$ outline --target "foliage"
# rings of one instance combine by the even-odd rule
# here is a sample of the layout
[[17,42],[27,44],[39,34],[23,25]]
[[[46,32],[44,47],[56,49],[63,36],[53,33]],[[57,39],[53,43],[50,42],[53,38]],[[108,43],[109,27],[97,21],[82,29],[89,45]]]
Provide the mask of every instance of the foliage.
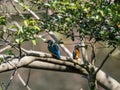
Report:
[[5,16],[0,16],[0,25],[6,25],[6,20]]
[[[53,14],[50,16],[47,15],[46,12],[42,12],[40,20],[38,21],[34,19],[29,17],[24,20],[21,28],[19,28],[14,25],[10,28],[18,30],[16,31],[18,32],[12,33],[14,36],[14,41],[17,43],[21,43],[25,41],[32,40],[34,44],[37,44],[36,37],[35,37],[40,31],[44,30],[55,31],[60,33],[66,35],[66,37],[70,37],[74,42],[75,35],[74,37],[74,30],[75,30],[79,33],[79,37],[82,38],[84,38],[89,35],[90,39],[95,39],[96,43],[98,41],[105,41],[107,44],[112,45],[119,45],[120,43],[120,5],[118,2],[110,4],[107,0],[92,0],[88,1],[82,0],[50,0],[45,2],[42,0],[30,0],[30,1],[33,5],[37,7],[38,10],[42,10],[49,9],[53,11]],[[5,25],[6,24],[6,20],[4,16],[1,16],[0,19],[0,23],[1,25]],[[4,32],[2,32],[2,35],[7,32],[9,31],[4,30]],[[21,0],[21,3],[24,3],[24,0]]]
[[[56,31],[60,33],[64,34],[74,40],[74,35],[72,32],[72,30],[77,30],[78,33],[81,38],[85,38],[85,36],[90,36],[90,40],[94,38],[96,42],[99,41],[105,41],[110,45],[119,45],[120,43],[120,12],[120,5],[117,3],[110,4],[105,0],[92,0],[88,2],[89,1],[71,0],[50,0],[49,2],[41,6],[41,7],[43,6],[50,9],[54,12],[51,16],[43,15],[42,19],[39,21],[44,23],[42,24],[43,29],[47,29],[51,31]],[[44,24],[44,28],[43,26]],[[39,5],[38,6],[39,8]]]
[[6,55],[14,55],[14,54],[12,50],[8,50],[4,53],[6,53]]
[[35,44],[37,43],[36,39],[36,35],[40,33],[38,32],[41,32],[41,30],[39,26],[37,21],[31,18],[27,18],[23,21],[23,25],[19,26],[16,21],[15,23],[14,23],[10,26],[8,26],[10,30],[4,29],[4,30],[0,32],[0,35],[1,39],[7,40],[8,39],[12,38],[11,41],[12,44],[21,44],[26,41],[32,40],[33,44],[37,45]]
[[36,35],[41,31],[40,28],[37,23],[34,19],[29,18],[29,19],[24,20],[24,25],[22,27],[23,31],[21,33],[22,36],[25,41],[28,40],[32,39],[34,45],[35,44],[36,46]]
[[4,59],[0,58],[0,64],[4,61],[2,60]]

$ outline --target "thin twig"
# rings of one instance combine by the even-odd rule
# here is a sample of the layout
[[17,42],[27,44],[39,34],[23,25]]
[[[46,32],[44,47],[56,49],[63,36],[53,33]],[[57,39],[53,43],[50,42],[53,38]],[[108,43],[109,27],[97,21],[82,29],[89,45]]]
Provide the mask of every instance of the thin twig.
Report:
[[104,64],[108,59],[113,52],[115,51],[116,47],[113,47],[113,48],[106,56],[103,60],[101,64],[97,70],[96,70],[95,74],[97,74],[98,71],[102,68]]
[[40,19],[35,13],[22,3],[21,4],[18,0],[14,0],[14,2],[18,3],[19,5],[23,7],[32,14],[35,18],[39,20]]
[[[21,82],[28,90],[33,90],[27,85],[29,84],[25,84],[25,82],[21,76],[18,72],[14,70],[13,74],[11,76],[9,83],[7,85],[5,90],[7,90],[11,82],[14,78],[14,77],[17,72],[17,75]],[[9,64],[14,67],[14,65],[13,65],[8,61]],[[16,64],[15,67],[16,68],[17,68]]]
[[23,19],[25,19],[25,18],[21,12],[20,11],[15,5],[12,1],[13,0],[10,0],[10,1],[14,8]]
[[26,85],[27,87],[30,79],[31,73],[31,69],[29,69],[27,80],[25,87]]
[[8,45],[7,46],[1,49],[0,48],[0,53],[1,53],[7,50],[8,49],[12,48],[10,47],[12,46]]
[[[10,84],[14,78],[15,74],[16,75],[17,68],[16,64],[15,67],[15,68],[10,78],[10,79],[5,87],[5,90],[8,90],[8,88],[10,85]],[[11,62],[10,64],[8,60],[8,62],[12,67],[13,65],[14,66],[14,65],[11,64]]]
[[16,73],[16,69],[15,69],[12,74],[9,81],[8,80],[8,84],[5,86],[5,90],[8,90],[8,86],[9,87],[12,80],[13,80]]
[[24,87],[25,86],[28,90],[32,90],[25,82],[19,73],[17,73],[17,75]]

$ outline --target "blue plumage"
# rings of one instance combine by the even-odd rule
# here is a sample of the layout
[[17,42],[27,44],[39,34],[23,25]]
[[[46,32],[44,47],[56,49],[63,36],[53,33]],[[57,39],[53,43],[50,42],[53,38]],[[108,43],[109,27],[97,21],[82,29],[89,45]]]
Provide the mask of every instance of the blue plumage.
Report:
[[73,51],[72,56],[74,60],[76,55],[75,52],[75,51]]
[[54,41],[51,40],[49,40],[47,41],[48,45],[48,49],[50,52],[50,54],[51,52],[53,56],[59,59],[60,59],[60,51],[58,45],[52,42]]

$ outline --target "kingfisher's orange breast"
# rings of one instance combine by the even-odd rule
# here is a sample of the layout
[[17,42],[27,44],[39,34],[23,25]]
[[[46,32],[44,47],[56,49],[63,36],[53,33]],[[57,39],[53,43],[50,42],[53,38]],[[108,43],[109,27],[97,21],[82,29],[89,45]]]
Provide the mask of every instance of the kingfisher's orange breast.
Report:
[[75,58],[77,61],[80,55],[80,52],[77,48],[75,51]]

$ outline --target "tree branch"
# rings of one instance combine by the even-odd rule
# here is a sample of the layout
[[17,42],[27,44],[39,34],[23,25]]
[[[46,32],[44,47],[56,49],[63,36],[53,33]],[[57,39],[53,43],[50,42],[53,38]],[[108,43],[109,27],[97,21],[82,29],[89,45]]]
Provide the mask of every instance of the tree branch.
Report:
[[[10,63],[5,62],[7,63],[2,63],[0,66],[0,72],[10,71],[11,70],[15,69],[16,66],[16,64],[19,69],[21,67],[28,68],[41,69],[46,70],[50,70],[57,71],[66,72],[75,73],[83,75],[86,75],[87,77],[87,73],[85,69],[80,66],[82,65],[76,64],[78,65],[73,64],[75,63],[69,60],[69,58],[65,57],[63,57],[62,55],[61,60],[59,60],[52,58],[52,55],[45,53],[47,54],[43,54],[42,52],[36,52],[37,58],[36,56],[24,56],[20,61],[20,63],[18,59],[15,59],[8,62]],[[106,74],[102,71],[101,70],[97,73],[97,77],[96,78],[100,85],[104,86],[104,87],[109,89],[107,90],[111,89],[109,90],[118,90],[120,89],[120,84],[112,78]],[[31,51],[29,53],[29,55],[34,55],[36,55],[32,53],[34,52],[35,54],[35,51]],[[119,89],[117,89],[118,87]],[[31,54],[30,53],[31,52]]]
[[8,69],[12,70],[15,69],[16,65],[18,69],[20,67],[21,67],[25,65],[27,65],[34,61],[42,61],[52,63],[66,66],[73,67],[76,69],[80,69],[80,67],[82,71],[83,70],[82,72],[87,73],[85,69],[82,69],[82,65],[80,65],[80,64],[73,61],[70,60],[72,59],[65,57],[61,56],[61,60],[59,60],[52,58],[52,55],[46,53],[31,51],[28,52],[30,53],[26,54],[30,56],[24,56],[20,61],[17,59],[11,60],[13,61],[6,62],[6,64],[4,63],[1,64],[0,68],[0,72],[10,70]]
[[113,52],[114,52],[116,48],[114,47],[106,56],[99,67],[96,71],[95,73],[97,74],[98,71],[102,68],[104,64],[108,59]]
[[12,0],[10,0],[10,1],[14,8],[21,17],[25,19],[25,18],[18,8],[16,7]]
[[[80,48],[82,59],[86,67],[89,63],[88,60],[88,57],[86,53],[85,47],[81,47],[83,48]],[[81,45],[84,46],[85,46],[85,44],[83,40],[81,40]]]
[[31,69],[29,69],[28,74],[27,80],[25,86],[27,87],[28,86],[31,74]]
[[90,60],[92,65],[94,65],[96,60],[95,57],[96,57],[94,47],[95,46],[91,44],[92,51],[91,54],[91,60]]
[[17,73],[18,78],[19,78],[22,83],[28,90],[32,90],[28,85],[27,86],[25,82],[19,73]]
[[0,53],[4,52],[5,51],[10,48],[12,47],[9,45],[7,45],[7,46],[1,49],[0,48]]
[[[75,73],[79,74],[80,72],[80,71],[74,68],[69,66],[70,67],[67,66],[56,64],[45,62],[35,61],[26,66],[23,67],[27,68],[38,69],[46,70],[57,71],[64,72]],[[81,73],[83,74],[82,71]]]
[[119,82],[118,82],[111,77],[101,70],[99,70],[99,71],[96,76],[96,77],[98,84],[105,88],[107,90],[120,90],[120,86]]
[[40,18],[31,10],[26,6],[18,1],[19,0],[15,0],[13,1],[17,3],[22,7],[23,7],[32,14],[35,18],[39,20]]
[[2,63],[0,66],[0,73],[2,72],[11,71],[9,70],[14,70],[16,67],[16,65],[18,69],[19,68],[30,63],[37,58],[35,57],[30,56],[28,57],[26,56],[24,57],[19,61],[17,58],[12,60],[5,63]]

